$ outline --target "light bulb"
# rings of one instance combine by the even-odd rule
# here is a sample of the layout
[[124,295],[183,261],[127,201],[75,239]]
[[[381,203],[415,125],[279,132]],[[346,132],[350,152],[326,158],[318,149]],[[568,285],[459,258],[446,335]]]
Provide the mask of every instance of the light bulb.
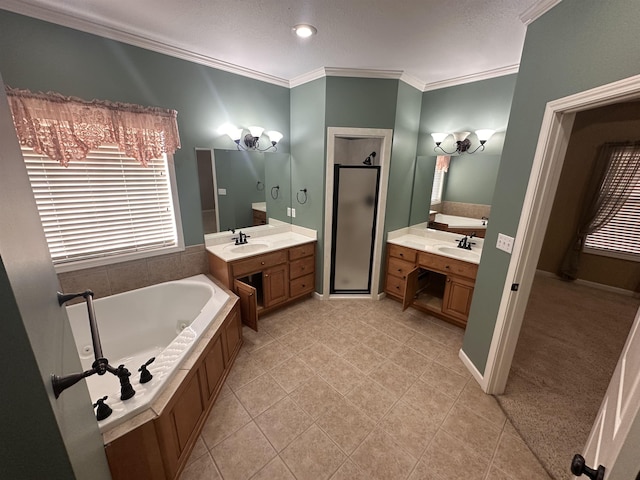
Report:
[[431,133],[431,135],[433,138],[433,139],[437,146],[438,145],[444,141],[444,139],[449,135],[446,133]]
[[277,144],[283,138],[283,134],[277,131],[270,131],[266,133],[273,145]]
[[298,36],[302,38],[307,38],[317,33],[317,29],[311,25],[305,24],[299,24],[295,26],[294,25],[293,30],[296,34]]
[[249,126],[248,129],[253,137],[256,138],[260,138],[261,135],[264,130],[264,128],[257,126]]
[[480,129],[475,132],[478,139],[482,144],[489,140],[491,137],[495,132],[495,130],[487,129]]

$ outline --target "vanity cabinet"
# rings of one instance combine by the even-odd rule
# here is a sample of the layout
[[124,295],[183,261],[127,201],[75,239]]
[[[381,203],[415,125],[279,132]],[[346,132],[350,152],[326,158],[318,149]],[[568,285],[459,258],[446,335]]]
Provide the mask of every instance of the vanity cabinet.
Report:
[[240,299],[242,323],[257,331],[259,316],[271,310],[303,296],[310,294],[315,290],[315,241],[304,244],[252,256],[248,258],[227,262],[209,252],[210,273],[221,281],[236,293]]
[[387,244],[387,269],[385,287],[385,292],[391,297],[402,302],[404,310],[410,306],[434,315],[458,326],[466,327],[469,312],[478,268],[476,264],[413,249],[393,244]]
[[253,226],[266,225],[267,223],[267,216],[265,211],[254,209],[252,209],[253,225]]

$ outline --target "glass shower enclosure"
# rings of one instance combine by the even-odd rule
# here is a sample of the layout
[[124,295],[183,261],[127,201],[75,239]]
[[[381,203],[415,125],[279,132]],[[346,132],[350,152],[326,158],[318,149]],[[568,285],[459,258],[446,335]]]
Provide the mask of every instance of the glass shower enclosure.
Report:
[[371,292],[371,277],[377,214],[378,195],[380,178],[380,165],[345,165],[335,164],[334,169],[334,193],[330,290],[331,294],[362,294]]

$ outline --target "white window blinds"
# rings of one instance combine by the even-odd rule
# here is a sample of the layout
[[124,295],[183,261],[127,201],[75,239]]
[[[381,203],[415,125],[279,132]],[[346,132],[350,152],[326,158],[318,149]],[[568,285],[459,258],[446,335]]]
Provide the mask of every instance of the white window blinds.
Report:
[[[636,186],[628,199],[611,221],[598,231],[586,237],[585,248],[605,252],[640,256],[640,186]],[[597,253],[592,251],[587,253]]]
[[432,204],[436,204],[441,203],[442,199],[442,194],[444,182],[445,171],[436,169],[434,176],[433,184],[432,188],[431,201]]
[[72,262],[141,252],[178,245],[176,221],[167,158],[149,160],[147,167],[142,166],[138,160],[127,158],[115,145],[101,147],[90,152],[86,160],[70,162],[68,168],[43,155],[35,154],[30,148],[22,147],[22,151],[45,234],[54,264],[58,265]]

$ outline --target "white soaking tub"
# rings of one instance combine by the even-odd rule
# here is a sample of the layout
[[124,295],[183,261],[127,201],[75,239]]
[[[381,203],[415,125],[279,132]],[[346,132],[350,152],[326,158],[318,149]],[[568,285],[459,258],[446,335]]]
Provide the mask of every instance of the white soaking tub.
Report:
[[[107,297],[94,300],[95,315],[101,341],[103,355],[115,369],[123,363],[132,375],[128,377],[136,393],[131,399],[120,401],[120,384],[117,376],[107,373],[101,376],[95,374],[86,378],[92,402],[108,395],[106,402],[114,411],[107,419],[98,422],[101,432],[111,429],[150,406],[196,343],[200,335],[216,322],[225,320],[217,314],[230,297],[203,274],[185,279],[163,283]],[[81,303],[66,307],[83,370],[89,370],[95,359],[93,349],[86,303]],[[149,383],[140,384],[138,368],[154,356],[155,360],[148,368],[153,377]]]

